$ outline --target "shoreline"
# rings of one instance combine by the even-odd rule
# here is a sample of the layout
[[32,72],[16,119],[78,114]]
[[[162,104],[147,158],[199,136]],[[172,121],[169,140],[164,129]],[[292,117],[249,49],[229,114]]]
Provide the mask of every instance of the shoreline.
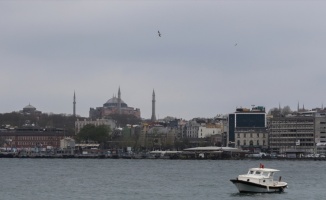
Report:
[[280,160],[289,161],[287,160],[294,161],[326,161],[326,158],[215,158],[217,157],[211,158],[200,158],[180,157],[166,156],[162,157],[142,156],[144,157],[138,156],[133,156],[115,155],[111,156],[105,155],[92,154],[84,155],[52,155],[27,155],[21,156],[13,154],[5,154],[1,153],[0,158],[9,158],[30,159],[155,159],[160,159],[181,160]]

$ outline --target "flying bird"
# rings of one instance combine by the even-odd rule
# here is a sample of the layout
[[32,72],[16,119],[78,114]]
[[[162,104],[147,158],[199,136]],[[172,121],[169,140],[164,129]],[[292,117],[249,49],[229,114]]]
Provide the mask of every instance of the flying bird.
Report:
[[237,44],[236,42],[234,46],[237,46]]
[[161,34],[159,30],[158,32],[158,36],[161,37]]

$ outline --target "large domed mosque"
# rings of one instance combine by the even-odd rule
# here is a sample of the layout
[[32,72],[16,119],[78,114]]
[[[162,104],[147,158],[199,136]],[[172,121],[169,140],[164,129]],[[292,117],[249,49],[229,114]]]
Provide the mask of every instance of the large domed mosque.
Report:
[[115,114],[119,114],[132,115],[138,118],[140,118],[140,109],[138,108],[128,107],[128,106],[121,98],[120,86],[118,92],[118,97],[114,96],[108,100],[103,104],[103,107],[90,108],[89,115],[90,118],[93,119],[99,119],[104,118],[110,115]]
[[38,115],[42,114],[42,112],[37,110],[36,108],[29,103],[28,105],[23,108],[23,110],[19,111],[21,113],[27,115],[31,115],[35,114]]

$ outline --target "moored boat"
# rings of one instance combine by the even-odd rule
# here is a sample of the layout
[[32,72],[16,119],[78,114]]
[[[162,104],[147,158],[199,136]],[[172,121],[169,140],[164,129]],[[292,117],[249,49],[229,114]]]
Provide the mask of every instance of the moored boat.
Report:
[[264,193],[283,192],[287,186],[287,182],[282,182],[280,177],[278,181],[274,181],[274,176],[275,172],[277,172],[280,170],[268,168],[264,168],[264,165],[261,164],[259,168],[250,168],[247,174],[241,175],[240,175],[235,179],[231,179],[230,181],[234,184],[235,184],[238,189],[240,193]]

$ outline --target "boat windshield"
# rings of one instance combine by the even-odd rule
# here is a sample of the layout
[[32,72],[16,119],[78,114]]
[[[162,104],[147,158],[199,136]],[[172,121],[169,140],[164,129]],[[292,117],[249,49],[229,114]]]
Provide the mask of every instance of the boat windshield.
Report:
[[262,176],[267,177],[269,177],[269,172],[262,172]]
[[262,176],[267,178],[271,176],[272,177],[273,176],[273,172],[267,172],[261,171],[249,170],[248,173],[248,175],[253,175]]

